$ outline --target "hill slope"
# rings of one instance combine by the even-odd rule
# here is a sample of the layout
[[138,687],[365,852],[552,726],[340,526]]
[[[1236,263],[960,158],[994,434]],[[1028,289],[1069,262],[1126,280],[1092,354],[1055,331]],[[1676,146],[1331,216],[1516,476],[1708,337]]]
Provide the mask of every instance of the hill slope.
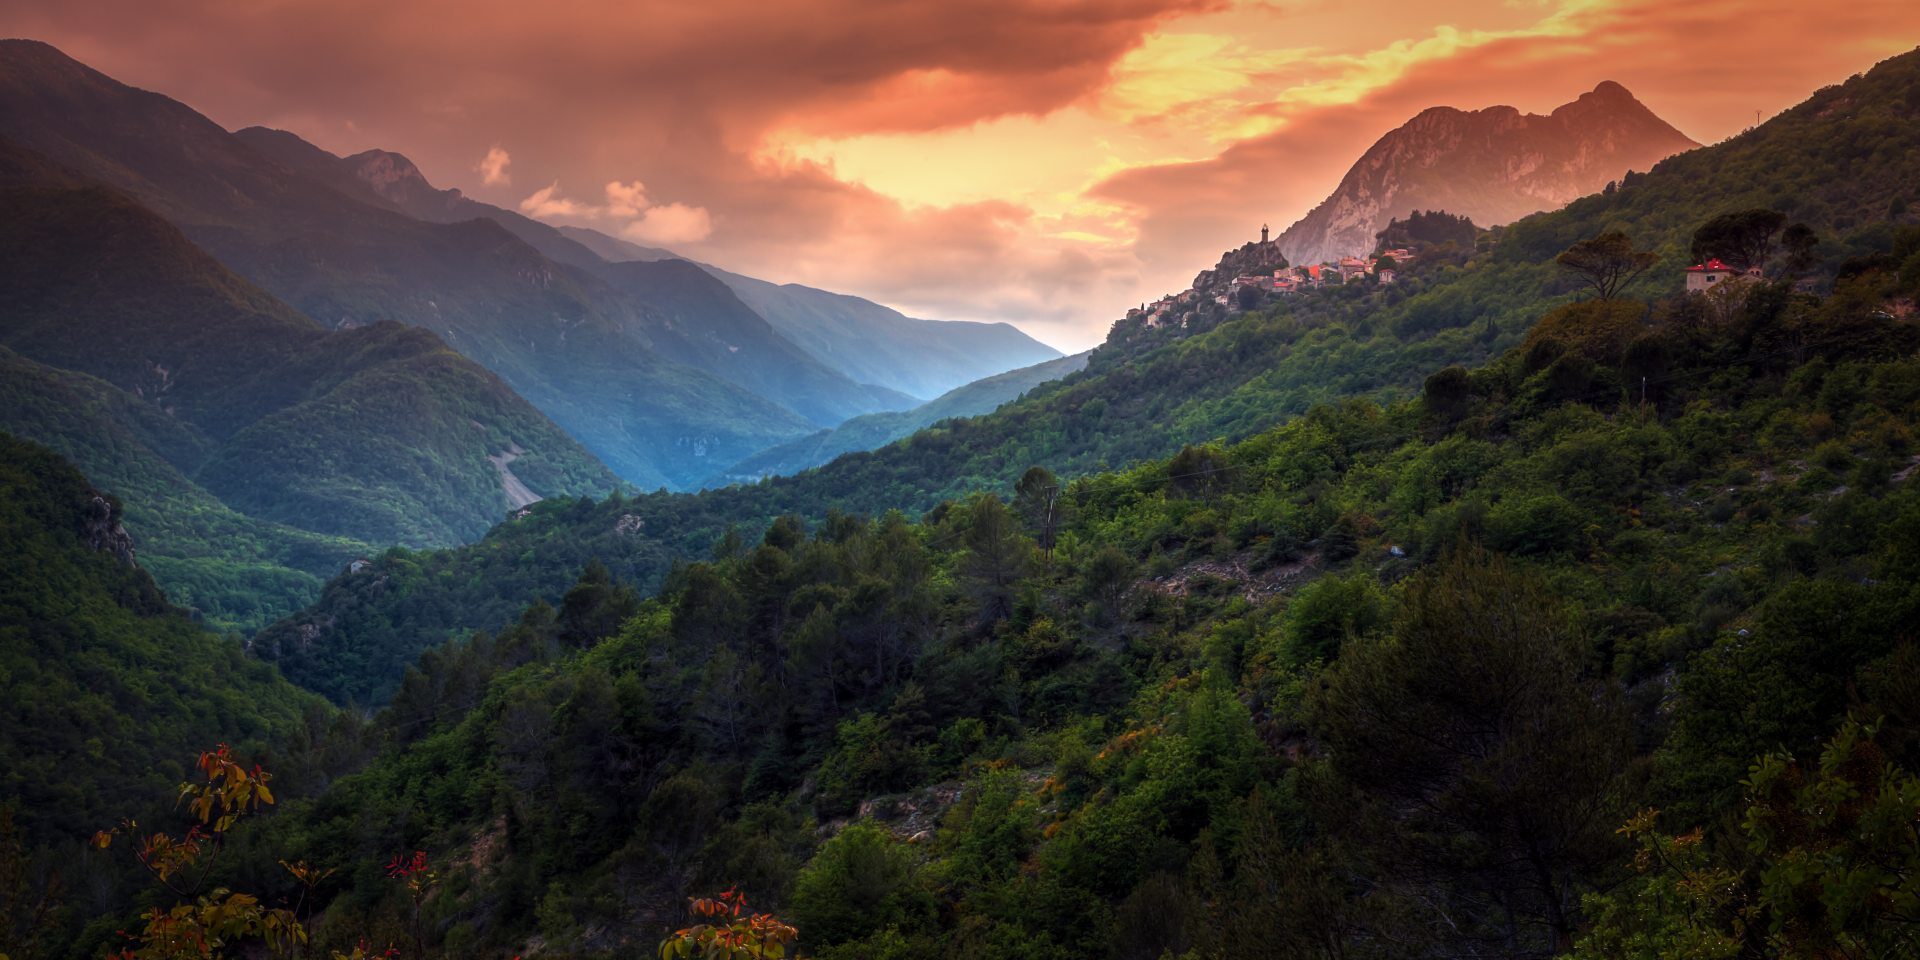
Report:
[[[1542,310],[1532,340],[1407,402],[1329,404],[1252,437],[1069,483],[1046,515],[981,495],[914,522],[830,519],[810,536],[786,521],[676,572],[657,599],[638,601],[590,569],[555,607],[532,605],[496,636],[439,648],[411,671],[379,725],[384,755],[301,814],[272,856],[306,856],[352,878],[336,902],[341,939],[395,902],[364,851],[419,848],[452,875],[437,896],[451,952],[642,952],[685,924],[687,897],[729,887],[799,927],[800,949],[824,957],[1104,958],[1326,956],[1392,944],[1384,956],[1564,957],[1575,939],[1661,945],[1686,924],[1713,926],[1717,942],[1791,946],[1792,922],[1838,926],[1907,957],[1916,940],[1901,905],[1912,878],[1878,865],[1913,855],[1920,725],[1912,625],[1920,610],[1919,325],[1878,312],[1896,290],[1884,269],[1823,300],[1772,289],[1715,326],[1692,323],[1683,298]],[[1727,863],[1723,890],[1750,889],[1751,913],[1703,912],[1673,889],[1701,875],[1653,863],[1623,824],[1645,809],[1670,850]],[[1621,309],[1665,365],[1651,396],[1627,388],[1648,354],[1596,336]],[[1821,744],[1856,711],[1879,718],[1850,763],[1820,762]],[[1838,904],[1784,879],[1812,862],[1862,885]],[[1054,551],[1034,548],[1044,518],[1062,518]],[[1768,825],[1829,824],[1782,842]],[[1920,225],[1900,250],[1920,266]],[[1549,339],[1568,362],[1538,362]]]
[[1348,171],[1333,194],[1276,238],[1281,251],[1292,263],[1317,263],[1373,251],[1376,236],[1394,218],[1404,218],[1416,210],[1444,210],[1483,225],[1502,225],[1593,192],[1631,170],[1646,170],[1663,158],[1699,145],[1654,115],[1620,85],[1609,80],[1542,118],[1503,105],[1470,112],[1442,106],[1428,109],[1380,139]]
[[323,584],[356,558],[375,554],[375,548],[358,540],[320,534],[246,515],[232,508],[187,476],[166,454],[200,456],[207,445],[203,437],[141,399],[97,378],[44,366],[0,346],[0,429],[49,447],[110,489],[130,491],[125,504],[125,524],[140,547],[142,562],[174,603],[220,629],[254,630],[318,600]]
[[123,816],[144,812],[174,793],[194,755],[220,741],[255,747],[289,741],[310,714],[325,716],[322,702],[290,685],[270,667],[244,656],[238,642],[213,635],[172,606],[135,562],[134,546],[122,527],[119,503],[43,447],[0,433],[0,732],[0,808],[12,805],[31,847],[53,843],[70,856],[79,839]]

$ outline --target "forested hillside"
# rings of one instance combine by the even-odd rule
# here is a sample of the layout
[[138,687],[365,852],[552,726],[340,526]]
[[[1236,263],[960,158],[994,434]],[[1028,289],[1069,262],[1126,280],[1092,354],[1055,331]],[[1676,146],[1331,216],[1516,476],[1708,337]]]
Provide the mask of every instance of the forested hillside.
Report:
[[325,581],[374,548],[353,539],[327,536],[255,518],[234,510],[192,480],[159,451],[198,449],[193,433],[142,400],[95,378],[38,364],[0,346],[0,388],[5,414],[0,427],[53,449],[69,461],[93,471],[93,479],[108,489],[129,491],[124,520],[140,545],[142,565],[161,583],[171,601],[222,628],[265,625],[317,599]]
[[[661,583],[674,560],[700,556],[733,525],[749,536],[783,513],[819,520],[835,510],[873,516],[893,507],[915,513],[978,490],[1006,490],[1032,464],[1069,478],[1173,453],[1184,445],[1245,438],[1323,402],[1352,397],[1408,397],[1433,372],[1453,363],[1477,364],[1519,344],[1541,315],[1582,295],[1579,277],[1554,265],[1554,257],[1576,241],[1621,228],[1632,246],[1654,254],[1652,265],[1621,293],[1645,299],[1680,291],[1694,231],[1717,215],[1806,187],[1819,202],[1794,208],[1819,243],[1802,269],[1816,288],[1827,283],[1850,258],[1889,255],[1895,223],[1912,221],[1907,194],[1920,179],[1920,132],[1907,105],[1920,98],[1920,54],[1906,54],[1817,96],[1751,133],[1667,161],[1614,189],[1483,237],[1483,246],[1425,258],[1393,285],[1341,285],[1191,326],[1149,327],[1137,320],[1121,320],[1082,373],[1040,387],[989,416],[948,423],[874,452],[851,454],[801,475],[702,494],[546,504],[458,552],[388,553],[370,570],[332,583],[317,606],[263,634],[263,651],[284,657],[289,673],[337,698],[379,701],[418,652],[460,631],[506,624],[524,596],[556,602],[577,571],[592,557],[645,592]],[[1881,158],[1870,171],[1862,156]]]
[[[1712,956],[1905,955],[1917,945],[1902,912],[1915,896],[1920,755],[1912,624],[1920,614],[1919,327],[1888,310],[1920,292],[1920,271],[1856,265],[1827,297],[1761,284],[1723,314],[1696,295],[1544,307],[1526,340],[1479,367],[1437,370],[1412,400],[1329,403],[1251,437],[1068,482],[1029,470],[1005,500],[990,491],[942,505],[917,524],[900,515],[777,521],[758,539],[725,538],[645,601],[593,563],[555,605],[530,605],[508,627],[430,652],[376,722],[383,755],[315,800],[282,812],[267,857],[299,857],[335,869],[313,928],[321,945],[407,935],[451,956],[515,952],[644,953],[686,921],[685,897],[733,889],[797,927],[800,947],[814,957],[1643,956],[1682,937]],[[416,850],[426,887],[378,879],[388,850]],[[1884,256],[1920,264],[1920,227],[1903,226]],[[1718,909],[1695,909],[1699,870],[1719,878]],[[1835,790],[1858,801],[1833,816]]]
[[0,433],[0,726],[0,805],[25,835],[77,850],[79,839],[116,819],[165,805],[195,752],[223,739],[260,751],[286,742],[313,718],[323,721],[331,713],[319,699],[286,683],[272,667],[245,656],[237,639],[215,636],[172,605],[138,565],[137,551],[123,524],[120,503],[43,447]]

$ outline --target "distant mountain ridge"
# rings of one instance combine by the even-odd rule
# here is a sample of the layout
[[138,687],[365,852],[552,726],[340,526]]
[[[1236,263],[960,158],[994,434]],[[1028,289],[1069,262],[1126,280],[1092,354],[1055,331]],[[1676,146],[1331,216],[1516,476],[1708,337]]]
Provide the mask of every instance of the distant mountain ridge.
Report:
[[1377,141],[1348,171],[1333,194],[1276,238],[1281,251],[1291,263],[1317,263],[1372,251],[1376,234],[1394,217],[1404,218],[1416,210],[1441,210],[1470,217],[1477,225],[1501,225],[1595,192],[1631,170],[1644,171],[1666,156],[1700,146],[1646,108],[1621,84],[1607,80],[1546,116],[1523,114],[1508,105],[1468,111],[1442,106],[1429,108]]
[[437,189],[407,156],[375,148],[345,157],[335,155],[288,131],[253,125],[233,132],[234,137],[291,169],[321,181],[348,196],[380,205],[423,221],[446,224],[476,219],[491,219],[555,262],[581,267],[597,266],[602,259],[586,246],[564,236],[555,228],[517,213],[467,198],[459,189]]
[[591,306],[629,336],[664,358],[696,368],[775,402],[818,426],[832,426],[853,415],[912,407],[914,397],[855,381],[797,348],[723,286],[689,265],[686,269],[638,267],[609,260],[554,227],[506,209],[465,197],[458,189],[437,189],[405,155],[374,149],[342,158],[285,131],[251,126],[234,135],[269,156],[352,197],[385,206],[424,222],[446,224],[490,220],[560,265],[579,271],[572,278]]
[[624,478],[642,487],[684,487],[751,452],[816,430],[821,425],[739,385],[661,356],[632,333],[632,303],[589,272],[549,258],[491,218],[432,224],[304,174],[266,155],[178,101],[120,84],[40,42],[0,40],[0,134],[128,193],[172,222],[228,268],[335,330],[390,319],[431,330],[462,354],[494,371]]
[[758,453],[727,470],[716,482],[745,482],[771,475],[784,475],[828,463],[842,454],[873,450],[945,420],[987,414],[1041,384],[1060,379],[1085,368],[1092,351],[1083,352],[998,374],[954,389],[929,402],[909,410],[869,414],[847,420],[834,428]]
[[[661,332],[659,318],[644,314],[633,326],[647,343],[673,359],[696,366],[757,391],[785,380],[788,390],[772,396],[818,423],[829,425],[862,412],[908,409],[921,399],[987,376],[1060,356],[1008,324],[918,320],[857,297],[790,284],[779,285],[700,264],[732,290],[732,296],[714,296],[710,289],[689,300],[685,277],[661,291],[643,286],[625,290],[647,306],[660,307],[670,300],[685,332],[688,319],[724,324],[739,334],[754,323],[739,316],[743,301],[771,327],[751,334],[759,342],[785,341],[802,351],[797,355],[780,343],[766,347],[771,359],[736,375],[706,348],[684,341],[701,338]],[[277,160],[325,181],[348,195],[370,199],[422,220],[445,224],[478,218],[491,219],[556,262],[584,269],[623,287],[635,276],[619,264],[684,259],[671,250],[637,244],[592,229],[551,225],[465,196],[460,190],[435,188],[407,157],[390,151],[371,150],[345,157],[335,156],[286,131],[250,126],[235,135]],[[805,369],[817,362],[847,379],[837,384]],[[816,398],[833,390],[855,402],[821,405]],[[797,381],[802,375],[821,382],[809,386]]]
[[565,237],[581,244],[609,262],[636,260],[646,261],[681,258],[679,254],[667,249],[637,244],[593,229],[567,225],[562,225],[554,228]]
[[875,383],[917,397],[933,397],[982,378],[1061,357],[1061,352],[1035,340],[1005,322],[941,321],[913,318],[866,299],[795,284],[776,284],[702,264],[775,327],[808,352],[862,382]]
[[[863,298],[791,283],[779,284],[739,274],[708,264],[698,264],[725,283],[781,333],[823,362],[861,382],[878,384],[920,398],[934,397],[984,378],[1060,358],[1063,354],[1004,322],[938,321],[910,317]],[[558,230],[610,260],[663,260],[679,257],[671,251],[643,246],[590,229],[568,226]]]

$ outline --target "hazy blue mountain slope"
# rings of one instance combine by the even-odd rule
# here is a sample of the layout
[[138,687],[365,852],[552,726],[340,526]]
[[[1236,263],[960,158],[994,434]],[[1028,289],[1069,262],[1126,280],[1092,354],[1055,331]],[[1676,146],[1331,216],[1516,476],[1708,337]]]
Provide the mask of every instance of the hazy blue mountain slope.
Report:
[[[915,319],[863,298],[792,284],[777,284],[703,264],[778,331],[822,362],[858,382],[876,384],[920,398],[933,398],[946,391],[992,375],[1060,357],[1060,352],[1036,341],[1009,324]],[[677,258],[671,251],[642,246],[590,229],[563,226],[560,231],[611,261],[651,261]]]
[[983,415],[1018,398],[1037,385],[1057,380],[1085,368],[1090,355],[1089,351],[1002,373],[959,387],[913,409],[891,413],[870,414],[848,420],[838,426],[749,457],[716,479],[732,482],[751,481],[767,475],[789,474],[824,464],[845,453],[876,449],[946,419]]
[[378,203],[355,198],[272,159],[179,102],[118,83],[40,43],[0,40],[0,132],[61,163],[125,190],[182,228],[192,240],[240,274],[328,327],[345,328],[391,319],[434,331],[451,347],[496,372],[624,477],[647,487],[696,483],[721,464],[809,431],[815,425],[769,400],[652,352],[603,310],[594,293],[604,286],[578,269],[556,263],[491,219],[430,224]]
[[797,347],[713,276],[689,261],[671,259],[655,261],[631,261],[607,264],[598,271],[611,285],[650,307],[651,323],[645,331],[655,349],[671,358],[702,369],[773,399],[817,424],[832,425],[866,412],[904,409],[913,405],[915,398],[888,388],[857,383]]
[[814,356],[860,382],[876,384],[927,399],[984,377],[1060,357],[1061,352],[1036,341],[1010,324],[915,319],[865,299],[794,284],[776,284],[708,266],[709,270],[776,328]]
[[856,383],[794,346],[722,284],[692,265],[671,266],[608,260],[552,226],[511,211],[465,197],[458,189],[436,189],[410,160],[396,153],[374,149],[342,159],[289,133],[256,127],[240,130],[235,135],[275,159],[347,193],[430,222],[453,223],[476,219],[491,219],[559,264],[579,270],[570,278],[601,314],[662,357],[700,369],[773,401],[818,425],[831,425],[862,413],[911,407],[913,399],[897,392]]
[[311,598],[315,586],[368,544],[450,545],[477,537],[515,506],[496,457],[539,496],[609,493],[619,481],[584,449],[487,370],[450,350],[429,332],[388,322],[332,333],[246,282],[189,242],[178,229],[116,190],[92,183],[0,137],[0,339],[6,428],[48,443],[124,490],[136,529],[154,548],[157,574],[181,599],[221,623],[256,626]]

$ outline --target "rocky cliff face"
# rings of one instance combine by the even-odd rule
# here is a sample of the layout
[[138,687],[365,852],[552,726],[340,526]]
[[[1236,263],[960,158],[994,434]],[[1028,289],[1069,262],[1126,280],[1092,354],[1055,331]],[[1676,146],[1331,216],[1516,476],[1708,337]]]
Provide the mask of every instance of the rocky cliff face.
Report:
[[1277,238],[1281,250],[1293,263],[1314,263],[1371,252],[1376,234],[1394,217],[1405,217],[1415,210],[1441,210],[1465,215],[1481,226],[1503,224],[1597,191],[1629,170],[1646,170],[1662,158],[1699,145],[1651,112],[1618,83],[1608,81],[1546,116],[1524,114],[1506,105],[1468,112],[1449,107],[1430,108],[1376,142],[1351,168],[1332,195]]
[[1213,268],[1201,271],[1193,280],[1190,289],[1209,297],[1225,292],[1234,277],[1249,275],[1269,275],[1280,268],[1290,265],[1291,261],[1282,255],[1277,241],[1262,242],[1250,242],[1235,250],[1227,251]]
[[81,535],[88,548],[100,552],[108,553],[129,566],[135,563],[134,541],[122,525],[119,505],[102,493],[94,491],[83,512]]

